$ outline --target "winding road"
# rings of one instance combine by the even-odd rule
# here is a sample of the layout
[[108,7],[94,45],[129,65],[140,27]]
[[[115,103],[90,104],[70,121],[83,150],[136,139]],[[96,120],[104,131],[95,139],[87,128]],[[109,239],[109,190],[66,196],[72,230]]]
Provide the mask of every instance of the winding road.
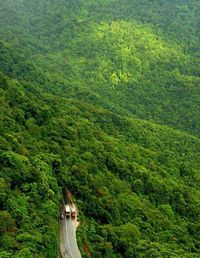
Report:
[[60,220],[60,237],[61,241],[60,244],[60,248],[61,256],[64,258],[81,258],[81,255],[77,245],[76,234],[76,229],[77,217],[74,219],[70,218],[72,217],[66,218],[65,213],[63,208],[62,213],[64,218]]

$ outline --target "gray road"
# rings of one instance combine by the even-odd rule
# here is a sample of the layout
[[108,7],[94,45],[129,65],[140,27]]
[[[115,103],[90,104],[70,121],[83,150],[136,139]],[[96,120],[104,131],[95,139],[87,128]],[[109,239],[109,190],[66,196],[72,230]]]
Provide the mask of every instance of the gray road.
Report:
[[[62,219],[60,224],[61,226],[61,233],[60,231],[61,237],[61,247],[60,245],[61,254],[63,257],[64,258],[81,258],[81,255],[77,245],[76,236],[76,228],[74,220],[70,219],[72,218],[66,218],[65,215],[63,221]],[[63,211],[63,216],[64,214],[64,209]]]

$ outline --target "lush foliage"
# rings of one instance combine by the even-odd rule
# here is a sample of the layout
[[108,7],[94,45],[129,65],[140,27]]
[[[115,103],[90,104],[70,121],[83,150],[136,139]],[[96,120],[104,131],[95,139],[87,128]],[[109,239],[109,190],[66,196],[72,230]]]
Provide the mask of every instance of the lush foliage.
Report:
[[1,32],[0,49],[0,191],[0,257],[24,258],[29,257],[56,257],[58,253],[58,217],[62,186],[67,185],[73,192],[79,206],[81,223],[78,233],[79,247],[84,257],[193,257],[200,257],[200,189],[200,159],[199,85],[198,40],[198,1],[143,1],[82,0],[70,1],[58,0],[6,1],[0,0],[1,7],[0,12]]

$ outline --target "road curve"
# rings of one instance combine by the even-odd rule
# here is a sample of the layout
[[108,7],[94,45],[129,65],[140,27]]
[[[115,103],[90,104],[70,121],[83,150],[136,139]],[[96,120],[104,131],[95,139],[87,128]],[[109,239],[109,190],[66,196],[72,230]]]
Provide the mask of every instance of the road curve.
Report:
[[76,225],[75,220],[70,217],[71,218],[66,218],[64,211],[64,208],[62,211],[64,218],[60,220],[60,240],[61,238],[60,248],[61,256],[64,258],[81,258],[81,255],[77,245],[76,234]]

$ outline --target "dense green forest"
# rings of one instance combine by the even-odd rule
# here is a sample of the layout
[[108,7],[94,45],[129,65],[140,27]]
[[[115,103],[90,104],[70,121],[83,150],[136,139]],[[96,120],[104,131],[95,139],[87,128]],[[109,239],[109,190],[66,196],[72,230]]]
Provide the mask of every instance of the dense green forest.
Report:
[[79,247],[83,258],[143,258],[148,257],[159,258],[200,258],[200,107],[199,16],[200,4],[198,0],[150,0],[75,0],[71,1],[65,0],[0,0],[0,184],[0,258],[54,258],[59,256],[59,209],[62,196],[62,187],[66,186],[72,191],[79,209],[80,224],[77,234]]

